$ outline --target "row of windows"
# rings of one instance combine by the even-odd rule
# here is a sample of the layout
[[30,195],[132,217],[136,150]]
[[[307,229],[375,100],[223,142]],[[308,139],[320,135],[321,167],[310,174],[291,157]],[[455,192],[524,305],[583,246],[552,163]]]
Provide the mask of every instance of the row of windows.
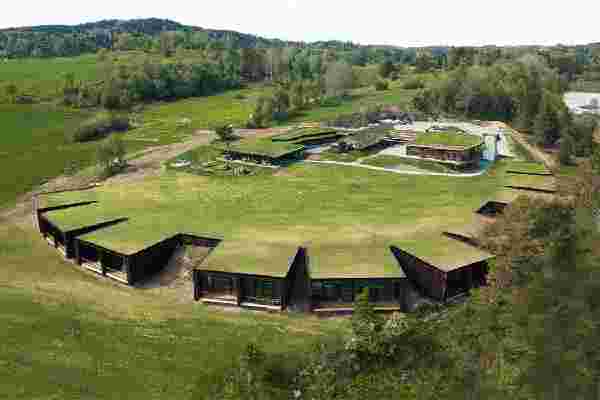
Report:
[[373,302],[384,301],[389,301],[399,297],[400,289],[399,283],[395,282],[394,283],[381,281],[351,281],[314,281],[311,286],[313,298],[319,301],[339,302],[350,303],[355,301],[358,295],[366,289],[368,290],[369,300]]
[[[274,284],[272,280],[253,279],[250,287],[245,286],[247,296],[259,298],[272,298],[274,293]],[[208,275],[208,290],[212,292],[219,292],[232,295],[234,294],[234,279],[230,277]]]

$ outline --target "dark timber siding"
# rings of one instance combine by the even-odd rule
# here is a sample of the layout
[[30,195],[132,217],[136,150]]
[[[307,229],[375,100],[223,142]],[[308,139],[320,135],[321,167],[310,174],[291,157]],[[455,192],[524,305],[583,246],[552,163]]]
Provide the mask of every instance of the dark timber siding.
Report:
[[300,248],[296,257],[293,262],[286,280],[288,286],[286,303],[292,310],[306,312],[310,312],[311,308],[310,293],[310,279],[307,264],[307,252],[305,248]]
[[180,243],[178,235],[156,244],[129,257],[129,274],[128,279],[130,284],[136,283],[149,277],[164,268],[172,256],[175,250],[179,247]]
[[437,300],[441,301],[445,299],[446,280],[446,274],[439,270],[406,252],[403,251],[396,247],[392,246],[392,251],[394,255],[398,260],[407,277],[423,291],[427,295]]
[[506,203],[502,203],[494,201],[490,201],[485,204],[479,209],[476,212],[482,215],[495,217],[496,216],[503,213],[507,205]]

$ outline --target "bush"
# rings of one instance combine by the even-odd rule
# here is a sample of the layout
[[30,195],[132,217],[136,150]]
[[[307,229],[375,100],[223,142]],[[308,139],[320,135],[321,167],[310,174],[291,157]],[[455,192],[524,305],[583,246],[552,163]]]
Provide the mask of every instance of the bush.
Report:
[[412,90],[419,89],[423,89],[425,86],[424,82],[420,79],[416,77],[413,77],[403,84],[403,89]]
[[341,105],[342,101],[342,97],[340,96],[326,96],[321,99],[320,106],[325,107],[335,107]]
[[128,116],[109,113],[100,113],[94,117],[83,122],[73,134],[72,140],[75,142],[84,142],[96,140],[105,137],[112,132],[122,132],[128,130],[130,127],[130,122]]
[[378,91],[385,91],[389,89],[389,82],[386,80],[380,79],[376,81],[375,85],[375,89]]
[[125,155],[125,147],[121,138],[117,136],[113,136],[105,142],[100,145],[97,150],[97,159],[102,168],[102,170],[105,176],[111,176],[119,172],[126,166]]

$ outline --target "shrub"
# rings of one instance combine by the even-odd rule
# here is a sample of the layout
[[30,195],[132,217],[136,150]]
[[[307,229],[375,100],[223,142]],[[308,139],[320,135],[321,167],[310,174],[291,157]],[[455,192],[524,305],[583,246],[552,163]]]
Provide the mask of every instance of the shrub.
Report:
[[385,91],[389,89],[389,82],[386,80],[380,79],[376,81],[375,85],[375,89],[378,91]]
[[94,117],[83,122],[73,134],[72,138],[74,142],[83,142],[96,140],[105,137],[112,132],[122,132],[128,130],[130,126],[129,116],[109,113],[100,113]]
[[412,90],[419,89],[423,89],[425,86],[424,82],[420,79],[416,77],[414,77],[406,81],[403,85],[403,89]]
[[117,136],[113,136],[98,147],[97,154],[97,159],[102,168],[104,175],[109,176],[116,174],[126,166],[125,155],[125,147],[121,138]]
[[341,105],[343,99],[339,96],[326,96],[321,99],[320,106],[325,107],[335,107]]

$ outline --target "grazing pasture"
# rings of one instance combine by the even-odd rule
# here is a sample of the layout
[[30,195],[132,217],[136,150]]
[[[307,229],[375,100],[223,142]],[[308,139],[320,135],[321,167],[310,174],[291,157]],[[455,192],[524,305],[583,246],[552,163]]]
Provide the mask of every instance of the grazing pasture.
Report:
[[90,164],[94,159],[96,144],[92,143],[78,144],[69,143],[65,136],[90,115],[86,112],[45,105],[0,105],[0,119],[3,133],[0,137],[0,169],[2,176],[0,183],[0,208],[7,205],[14,200],[16,196],[25,192],[46,180],[63,173],[67,167],[74,164],[80,167]]

